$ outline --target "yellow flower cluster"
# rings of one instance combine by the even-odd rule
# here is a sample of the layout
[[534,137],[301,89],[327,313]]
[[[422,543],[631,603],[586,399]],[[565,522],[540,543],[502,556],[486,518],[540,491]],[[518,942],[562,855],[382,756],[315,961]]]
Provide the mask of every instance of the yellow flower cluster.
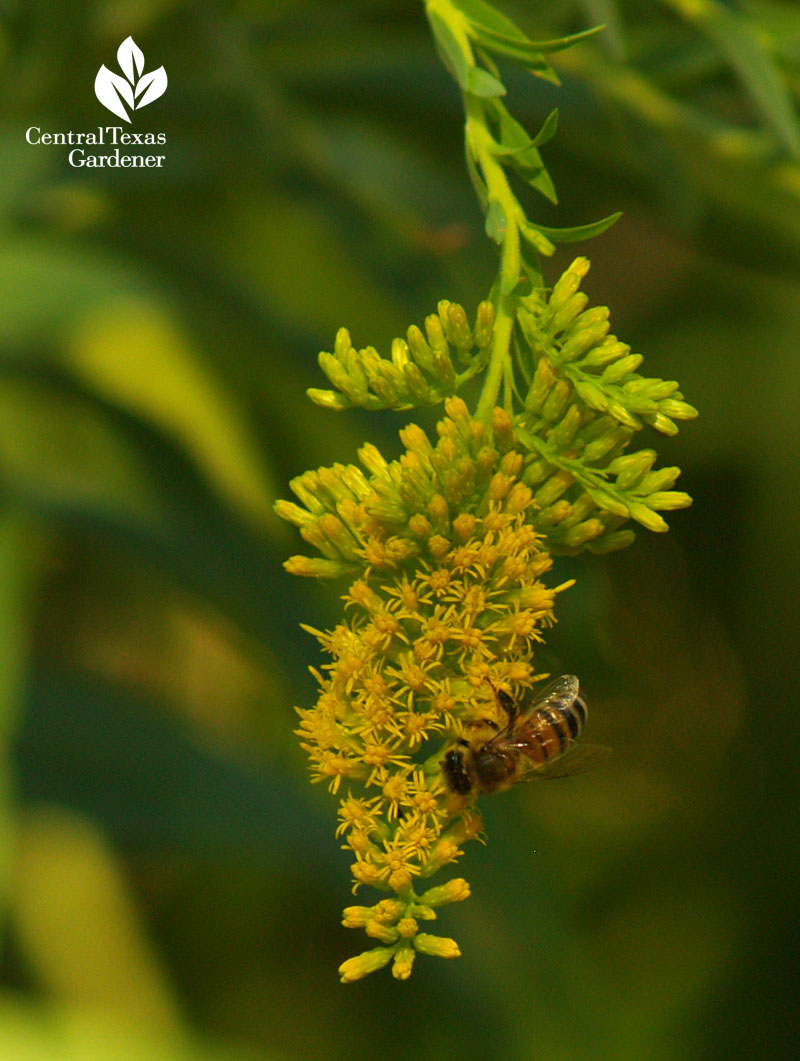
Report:
[[[348,907],[343,924],[362,928],[381,945],[341,966],[342,980],[351,981],[393,961],[393,975],[406,979],[416,953],[458,957],[455,942],[418,931],[420,922],[436,917],[434,907],[468,897],[468,886],[460,878],[417,895],[416,885],[459,857],[463,842],[479,835],[481,822],[470,801],[448,793],[439,767],[444,750],[472,724],[487,718],[500,723],[491,686],[502,686],[519,695],[534,678],[532,655],[543,628],[552,622],[554,597],[564,586],[549,588],[541,581],[552,561],[530,523],[535,498],[521,478],[524,457],[516,449],[509,414],[496,408],[491,426],[472,418],[462,400],[449,399],[436,446],[413,424],[400,433],[407,450],[398,462],[387,463],[371,445],[359,454],[372,475],[368,480],[355,466],[308,473],[292,485],[307,508],[283,503],[278,511],[300,525],[303,535],[323,551],[326,574],[349,571],[356,575],[345,595],[345,618],[330,632],[312,630],[330,659],[318,672],[319,698],[313,709],[299,709],[303,745],[311,759],[313,776],[340,796],[338,835],[353,856],[354,891],[363,884],[394,895],[372,907]],[[297,556],[286,564],[292,570],[320,574],[319,561]]]

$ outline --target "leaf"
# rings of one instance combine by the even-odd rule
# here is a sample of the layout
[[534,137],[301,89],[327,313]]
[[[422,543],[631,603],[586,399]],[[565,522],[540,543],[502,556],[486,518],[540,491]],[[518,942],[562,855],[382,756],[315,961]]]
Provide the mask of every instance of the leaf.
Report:
[[[536,141],[532,139],[522,125],[514,119],[503,104],[498,103],[491,106],[490,111],[496,124],[500,143],[494,150],[495,154],[506,158],[508,165],[518,171],[526,182],[537,189],[552,202],[558,202],[554,186],[536,145]],[[540,134],[547,140],[554,134],[557,123],[557,112],[553,112],[546,121]]]
[[504,55],[528,66],[536,72],[547,71],[539,76],[557,77],[544,58],[545,54],[565,50],[601,31],[604,27],[598,26],[577,34],[555,40],[540,42],[507,37],[484,30],[479,30],[475,35],[483,47],[496,53]]
[[74,1004],[96,1006],[144,1028],[175,1035],[180,1025],[179,1007],[164,967],[152,948],[119,855],[94,822],[58,809],[39,806],[23,817],[18,830],[16,878],[11,910],[17,936],[27,963],[50,996]]
[[142,94],[137,104],[137,109],[141,108],[152,102],[164,94],[168,83],[165,68],[162,66],[157,69],[143,76],[138,83],[135,92],[136,96]]
[[239,510],[247,513],[256,525],[276,528],[271,503],[277,494],[248,421],[223,383],[176,320],[158,304],[144,297],[118,297],[87,310],[75,324],[67,338],[71,366],[95,391],[148,418],[179,440],[208,476]]
[[545,41],[535,41],[531,42],[534,48],[538,51],[542,53],[548,54],[560,51],[566,50],[598,34],[604,30],[605,26],[601,24],[580,32],[557,39]]
[[485,40],[481,37],[481,42],[487,52],[492,52],[523,64],[535,75],[556,85],[561,84],[558,75],[542,54],[531,49],[527,46],[518,46],[512,42],[502,44],[494,39]]
[[128,36],[119,47],[117,53],[117,58],[120,66],[131,84],[135,83],[144,68],[144,57],[143,53],[134,42],[131,36]]
[[472,152],[469,140],[465,140],[465,157],[467,169],[469,176],[479,202],[484,211],[488,211],[489,205],[488,189],[476,165]]
[[448,24],[434,11],[428,10],[427,16],[446,67],[464,91],[468,90],[468,84],[470,68],[468,60],[461,46],[453,34]]
[[123,99],[133,110],[134,106],[133,89],[129,83],[123,78],[109,70],[105,65],[101,65],[95,80],[95,93],[99,101],[114,114],[130,123],[130,118],[123,104]]
[[[4,504],[0,519],[0,777],[11,777],[10,746],[22,715],[29,668],[40,578],[39,574],[42,569],[42,534],[35,522],[15,507]],[[17,811],[12,793],[7,783],[0,786],[0,909],[4,914],[15,873],[16,846],[11,840],[17,834],[14,821]]]
[[541,225],[528,221],[526,226],[534,229],[556,243],[570,243],[592,238],[604,232],[617,222],[622,215],[620,211],[596,222],[578,226],[560,228]]
[[538,253],[550,257],[555,251],[555,247],[552,241],[541,231],[539,226],[527,222],[521,225],[521,232],[524,237],[535,249]]
[[497,199],[491,199],[489,209],[486,217],[485,228],[487,233],[496,243],[501,244],[505,236],[507,225],[507,219],[502,205]]
[[493,98],[505,95],[507,90],[500,80],[487,71],[477,67],[470,67],[468,71],[467,86],[467,91],[476,96],[484,98]]
[[85,1003],[71,1006],[56,1001],[35,1002],[16,990],[4,990],[0,995],[0,1040],[5,1058],[13,1061],[104,1061],[112,1050],[115,1061],[275,1061],[277,1055],[260,1047],[257,1052],[216,1038],[210,1043],[184,1032],[177,1036],[173,1032],[168,1034],[143,1026],[141,1020],[133,1024],[106,1010],[88,1009]]
[[552,139],[558,130],[559,112],[556,107],[547,117],[541,128],[532,141],[532,144],[537,147],[541,147]]
[[610,57],[619,63],[626,60],[628,50],[623,28],[623,24],[618,0],[582,0],[582,6],[585,12],[587,21],[605,26],[605,32],[601,42]]
[[531,186],[535,188],[539,191],[551,202],[555,204],[559,201],[550,175],[543,166],[540,171],[532,170],[519,170],[526,178]]
[[754,103],[783,145],[794,155],[800,155],[800,123],[788,86],[784,81],[778,68],[759,41],[757,27],[745,17],[732,11],[715,0],[708,0],[700,5],[680,0],[670,0],[670,6],[710,37],[718,46],[736,71]]
[[[95,675],[64,669],[35,671],[30,680],[27,709],[15,748],[19,796],[26,805],[56,804],[97,821],[119,846],[191,852],[199,856],[239,850],[254,858],[285,859],[298,866],[339,867],[338,851],[327,841],[327,822],[313,812],[304,773],[276,755],[258,764],[243,762],[221,750],[151,700]],[[271,705],[275,709],[291,714],[288,705]],[[305,837],[298,848],[297,836]]]
[[65,527],[130,551],[222,609],[244,630],[277,646],[289,657],[294,650],[293,622],[300,622],[300,615],[276,623],[276,617],[295,601],[286,601],[275,575],[279,560],[262,535],[258,535],[212,492],[174,441],[134,416],[99,399],[53,368],[36,374],[30,365],[0,364],[0,470],[6,499],[54,526]]
[[489,32],[520,40],[524,42],[528,40],[527,36],[516,25],[513,21],[504,15],[493,6],[481,0],[453,0],[453,6],[460,10],[467,18],[471,25],[479,27]]

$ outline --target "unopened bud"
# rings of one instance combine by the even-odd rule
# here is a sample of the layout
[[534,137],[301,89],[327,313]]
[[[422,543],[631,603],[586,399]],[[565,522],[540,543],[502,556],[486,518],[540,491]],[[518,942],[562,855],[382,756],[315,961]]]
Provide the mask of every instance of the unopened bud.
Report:
[[362,978],[386,966],[394,955],[394,949],[390,947],[378,947],[347,960],[339,968],[341,983],[350,983]]

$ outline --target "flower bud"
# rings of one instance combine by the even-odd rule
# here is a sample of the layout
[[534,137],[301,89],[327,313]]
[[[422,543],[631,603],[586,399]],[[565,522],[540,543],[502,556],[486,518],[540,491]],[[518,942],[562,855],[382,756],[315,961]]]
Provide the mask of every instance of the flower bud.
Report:
[[391,352],[392,362],[398,370],[402,371],[406,365],[410,363],[410,352],[407,344],[402,338],[395,338],[392,343]]
[[339,968],[341,983],[349,983],[365,977],[387,965],[395,953],[393,947],[378,947],[345,961]]
[[643,361],[642,355],[638,354],[628,354],[609,364],[604,370],[602,374],[602,378],[605,383],[613,384],[620,382],[633,372],[636,371]]
[[646,500],[649,507],[661,511],[675,510],[687,507],[692,504],[692,499],[689,494],[679,491],[664,491],[660,492],[655,492],[649,495]]
[[280,499],[274,503],[274,511],[280,518],[297,526],[301,527],[315,522],[315,517],[306,509],[286,500]]
[[428,371],[433,370],[433,354],[422,332],[416,325],[412,325],[407,332],[408,347],[413,358],[420,367]]
[[476,321],[474,335],[475,339],[475,343],[479,350],[483,350],[489,347],[492,339],[495,315],[494,305],[489,300],[484,300],[479,304],[476,315]]
[[656,532],[664,532],[668,530],[668,526],[662,517],[652,510],[646,504],[638,502],[634,502],[629,505],[630,516],[647,529]]
[[470,886],[464,878],[454,878],[442,885],[429,889],[419,899],[420,903],[433,907],[443,906],[452,903],[466,900],[470,895]]
[[351,403],[343,395],[330,390],[315,388],[308,388],[306,391],[307,397],[315,404],[321,407],[331,409],[337,411],[341,411],[351,407]]
[[665,490],[669,490],[674,484],[680,475],[680,468],[673,466],[659,469],[645,475],[640,484],[640,490],[643,495],[647,495]]
[[358,457],[361,462],[373,475],[380,476],[385,475],[388,465],[378,449],[372,443],[367,443],[358,450]]
[[403,367],[401,386],[406,394],[416,403],[425,404],[430,401],[431,393],[429,386],[418,365],[410,362]]
[[372,938],[376,939],[385,944],[392,944],[398,939],[399,935],[397,928],[392,926],[388,926],[375,919],[370,919],[365,926],[365,933]]
[[538,361],[531,386],[525,399],[525,407],[528,412],[538,413],[556,381],[555,372],[546,357],[541,357]]
[[297,555],[286,560],[283,565],[286,571],[291,574],[305,577],[334,578],[340,577],[348,572],[348,566],[340,561],[320,558],[314,558],[301,555]]
[[605,534],[595,541],[589,547],[592,552],[599,554],[609,553],[629,546],[635,539],[635,532],[629,529],[625,529]]
[[438,304],[437,308],[444,328],[445,334],[449,342],[460,351],[468,351],[472,349],[475,343],[468,321],[466,313],[460,304],[443,301]]
[[604,413],[608,408],[609,404],[609,400],[600,387],[593,383],[585,380],[575,380],[574,385],[579,397],[591,408]]
[[582,312],[588,303],[588,297],[584,292],[578,291],[564,302],[551,317],[548,328],[551,334],[556,334],[565,330]]
[[558,312],[571,297],[578,291],[581,282],[590,269],[590,261],[584,257],[576,258],[555,284],[547,307],[553,312]]
[[334,351],[334,355],[343,365],[347,355],[353,346],[348,329],[342,327],[337,330],[335,338]]
[[600,344],[607,334],[609,329],[608,319],[597,321],[590,326],[578,327],[577,323],[568,341],[564,343],[560,351],[560,361],[565,362],[576,360],[592,348]]
[[352,928],[363,928],[374,915],[374,907],[350,906],[343,909],[343,918],[342,923],[343,927]]
[[627,408],[619,402],[615,401],[610,401],[607,406],[608,414],[620,423],[634,430],[640,429],[642,425],[640,420]]
[[687,402],[676,399],[668,398],[660,402],[660,410],[665,416],[677,419],[692,419],[698,416],[698,410]]
[[457,943],[452,939],[445,937],[440,937],[426,933],[418,933],[412,941],[416,950],[427,955],[450,959],[460,957],[461,953]]
[[564,538],[564,544],[569,548],[577,548],[601,536],[605,528],[601,520],[597,518],[592,518],[570,528]]
[[587,368],[602,367],[628,355],[631,349],[629,345],[617,340],[615,336],[607,336],[604,341],[589,352],[582,362],[582,367]]
[[409,944],[403,944],[395,951],[394,962],[392,968],[392,975],[399,980],[406,980],[410,977],[416,955],[414,948]]

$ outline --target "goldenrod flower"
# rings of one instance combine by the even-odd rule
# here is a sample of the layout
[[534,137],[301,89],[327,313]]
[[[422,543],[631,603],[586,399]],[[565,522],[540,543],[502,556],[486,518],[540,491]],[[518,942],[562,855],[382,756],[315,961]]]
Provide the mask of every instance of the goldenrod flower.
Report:
[[[625,452],[636,432],[648,425],[670,435],[697,411],[684,400],[676,382],[640,376],[641,357],[611,333],[608,308],[591,306],[579,288],[590,262],[577,257],[548,294],[538,261],[559,243],[598,234],[619,215],[571,231],[543,227],[528,219],[505,174],[507,167],[553,200],[552,186],[539,149],[556,130],[553,114],[533,139],[509,114],[492,54],[523,61],[539,75],[558,81],[537,44],[483,1],[478,12],[449,0],[425,0],[431,27],[465,98],[467,160],[490,235],[501,248],[500,268],[489,300],[480,303],[472,328],[462,307],[443,299],[421,329],[413,325],[384,358],[372,347],[356,349],[344,327],[319,361],[333,389],[308,391],[314,403],[329,409],[406,409],[445,402],[435,441],[412,423],[399,432],[404,452],[391,462],[370,442],[359,450],[360,466],[338,464],[305,473],[290,484],[300,504],[281,500],[275,508],[320,555],[291,557],[285,567],[297,575],[347,579],[342,620],[329,632],[306,627],[319,641],[327,661],[313,673],[320,687],[315,707],[299,709],[301,743],[309,754],[313,781],[325,782],[340,801],[337,835],[352,857],[353,892],[369,885],[386,896],[373,906],[348,906],[343,921],[380,944],[340,966],[342,981],[353,981],[391,963],[395,978],[408,979],[417,954],[458,957],[455,941],[419,930],[442,906],[468,898],[470,886],[460,877],[423,890],[423,882],[459,859],[466,841],[481,838],[481,820],[472,798],[448,792],[441,771],[442,756],[456,740],[505,723],[495,692],[499,687],[520,700],[538,678],[535,653],[553,619],[556,596],[572,584],[551,581],[552,555],[617,550],[633,541],[629,519],[655,532],[668,529],[660,512],[685,507],[692,499],[673,488],[679,468],[653,469],[656,451]],[[483,387],[473,416],[455,392],[483,372]],[[581,35],[550,43],[545,51],[559,51],[580,39]],[[507,34],[486,28],[499,22]]]
[[[397,462],[386,462],[372,446],[360,452],[370,478],[355,469],[338,466],[315,473],[316,483],[326,483],[304,515],[303,530],[313,525],[355,577],[344,595],[345,617],[332,631],[312,630],[329,659],[318,672],[319,698],[313,710],[299,709],[301,745],[309,752],[314,780],[325,781],[340,798],[338,834],[355,857],[352,869],[355,890],[366,884],[398,896],[390,917],[365,914],[371,908],[349,908],[344,924],[361,927],[397,955],[394,974],[402,979],[410,973],[413,951],[450,957],[458,953],[454,942],[418,933],[420,907],[426,920],[434,906],[467,898],[468,888],[462,879],[434,889],[427,904],[415,893],[415,883],[459,858],[463,842],[480,834],[480,821],[465,800],[446,791],[439,763],[447,746],[478,720],[497,716],[493,687],[499,684],[520,695],[534,678],[533,652],[544,628],[553,622],[554,597],[567,586],[548,586],[544,580],[553,563],[529,521],[534,509],[532,491],[519,479],[523,464],[506,411],[495,409],[490,426],[471,417],[462,399],[450,398],[435,446],[414,424],[400,432],[407,449]],[[383,964],[373,951],[342,966],[342,979],[351,980]]]

